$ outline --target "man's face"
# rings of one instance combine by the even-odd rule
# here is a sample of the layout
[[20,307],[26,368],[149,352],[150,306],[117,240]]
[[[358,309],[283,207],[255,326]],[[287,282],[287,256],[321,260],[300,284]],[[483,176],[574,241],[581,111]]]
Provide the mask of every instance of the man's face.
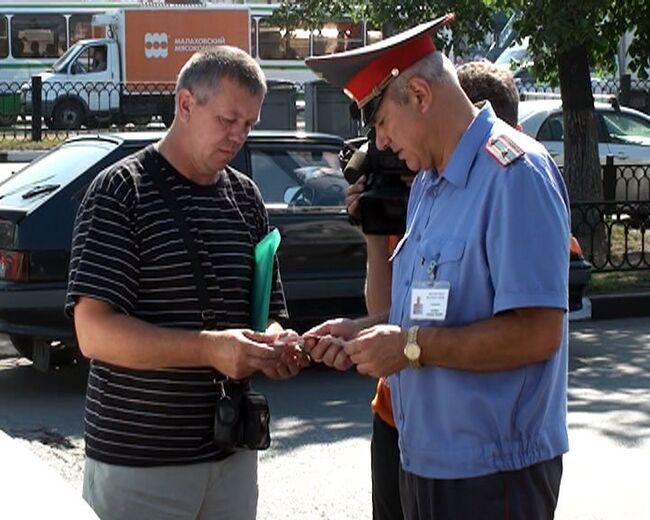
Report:
[[424,118],[410,95],[406,104],[399,104],[388,91],[383,98],[373,117],[373,124],[376,134],[376,144],[379,149],[390,148],[400,159],[405,161],[409,169],[416,172],[431,167],[431,158],[424,145],[423,132]]
[[247,88],[228,78],[222,78],[216,92],[204,94],[203,104],[199,104],[198,96],[190,96],[185,116],[189,150],[193,165],[198,172],[205,175],[212,175],[225,167],[233,159],[244,143],[251,128],[259,119],[263,96],[253,96]]

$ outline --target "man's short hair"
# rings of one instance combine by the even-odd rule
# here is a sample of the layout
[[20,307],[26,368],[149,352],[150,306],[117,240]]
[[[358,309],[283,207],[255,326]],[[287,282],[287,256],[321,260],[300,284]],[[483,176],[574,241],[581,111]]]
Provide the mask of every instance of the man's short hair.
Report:
[[458,83],[453,65],[449,59],[440,51],[434,51],[421,59],[397,76],[397,78],[390,84],[388,92],[390,97],[397,102],[404,105],[408,100],[407,88],[409,80],[416,76],[423,78],[432,86],[438,86],[454,84]]
[[181,89],[186,89],[190,91],[200,104],[205,103],[211,93],[216,91],[222,78],[233,80],[248,90],[252,96],[264,96],[267,90],[265,76],[258,63],[248,54],[239,48],[224,45],[207,52],[195,53],[184,65],[179,73],[176,85],[177,92]]
[[488,61],[474,61],[460,65],[457,69],[458,78],[462,88],[473,104],[485,100],[489,101],[497,116],[515,128],[518,122],[518,112],[519,94],[512,75],[509,71],[500,68]]

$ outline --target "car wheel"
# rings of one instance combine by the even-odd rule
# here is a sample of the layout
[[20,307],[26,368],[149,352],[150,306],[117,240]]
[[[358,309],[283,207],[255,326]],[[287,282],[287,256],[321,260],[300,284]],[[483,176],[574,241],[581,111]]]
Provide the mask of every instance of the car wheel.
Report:
[[[66,345],[58,345],[60,346],[53,347],[50,353],[50,367],[67,365],[74,361],[76,352],[76,348]],[[16,335],[10,335],[9,338],[15,349],[24,357],[33,362],[33,353],[34,338],[28,336]]]
[[33,356],[33,338],[26,336],[10,335],[9,338],[13,346],[22,356],[27,358],[31,360]]
[[66,130],[76,130],[81,128],[85,118],[85,114],[82,106],[78,102],[70,100],[59,102],[54,109],[52,117],[53,124],[55,129]]

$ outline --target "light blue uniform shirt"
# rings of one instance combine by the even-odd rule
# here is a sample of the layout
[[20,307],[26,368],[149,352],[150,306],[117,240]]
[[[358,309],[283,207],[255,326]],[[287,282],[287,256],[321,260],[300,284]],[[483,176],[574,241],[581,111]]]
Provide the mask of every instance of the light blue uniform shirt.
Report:
[[[567,310],[570,230],[567,192],[558,169],[542,145],[497,119],[487,103],[464,133],[441,176],[429,171],[420,172],[413,183],[408,208],[406,234],[394,252],[390,323],[405,327],[456,327],[491,318],[502,311],[528,307],[547,307]],[[568,451],[566,416],[568,321],[565,313],[562,342],[558,351],[548,360],[517,369],[490,373],[478,373],[427,366],[419,369],[406,369],[390,377],[393,408],[398,431],[402,465],[407,472],[429,478],[466,478],[526,467]],[[435,279],[451,285],[445,321],[410,320],[411,289],[428,280],[428,268],[433,260],[437,265]],[[526,153],[506,167],[485,150],[489,137],[506,135]]]

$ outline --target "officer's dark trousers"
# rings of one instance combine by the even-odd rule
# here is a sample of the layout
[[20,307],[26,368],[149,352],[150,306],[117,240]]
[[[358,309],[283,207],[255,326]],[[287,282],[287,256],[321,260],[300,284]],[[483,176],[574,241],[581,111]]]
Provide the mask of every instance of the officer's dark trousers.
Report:
[[505,472],[474,478],[449,480],[427,479],[405,472],[400,466],[399,475],[400,491],[405,520],[553,520],[557,503],[562,472],[562,457],[558,457],[517,471]]
[[397,430],[382,420],[378,415],[374,413],[371,447],[372,497],[373,505],[373,520],[402,520],[403,518],[400,500],[399,487],[399,475],[400,461]]

